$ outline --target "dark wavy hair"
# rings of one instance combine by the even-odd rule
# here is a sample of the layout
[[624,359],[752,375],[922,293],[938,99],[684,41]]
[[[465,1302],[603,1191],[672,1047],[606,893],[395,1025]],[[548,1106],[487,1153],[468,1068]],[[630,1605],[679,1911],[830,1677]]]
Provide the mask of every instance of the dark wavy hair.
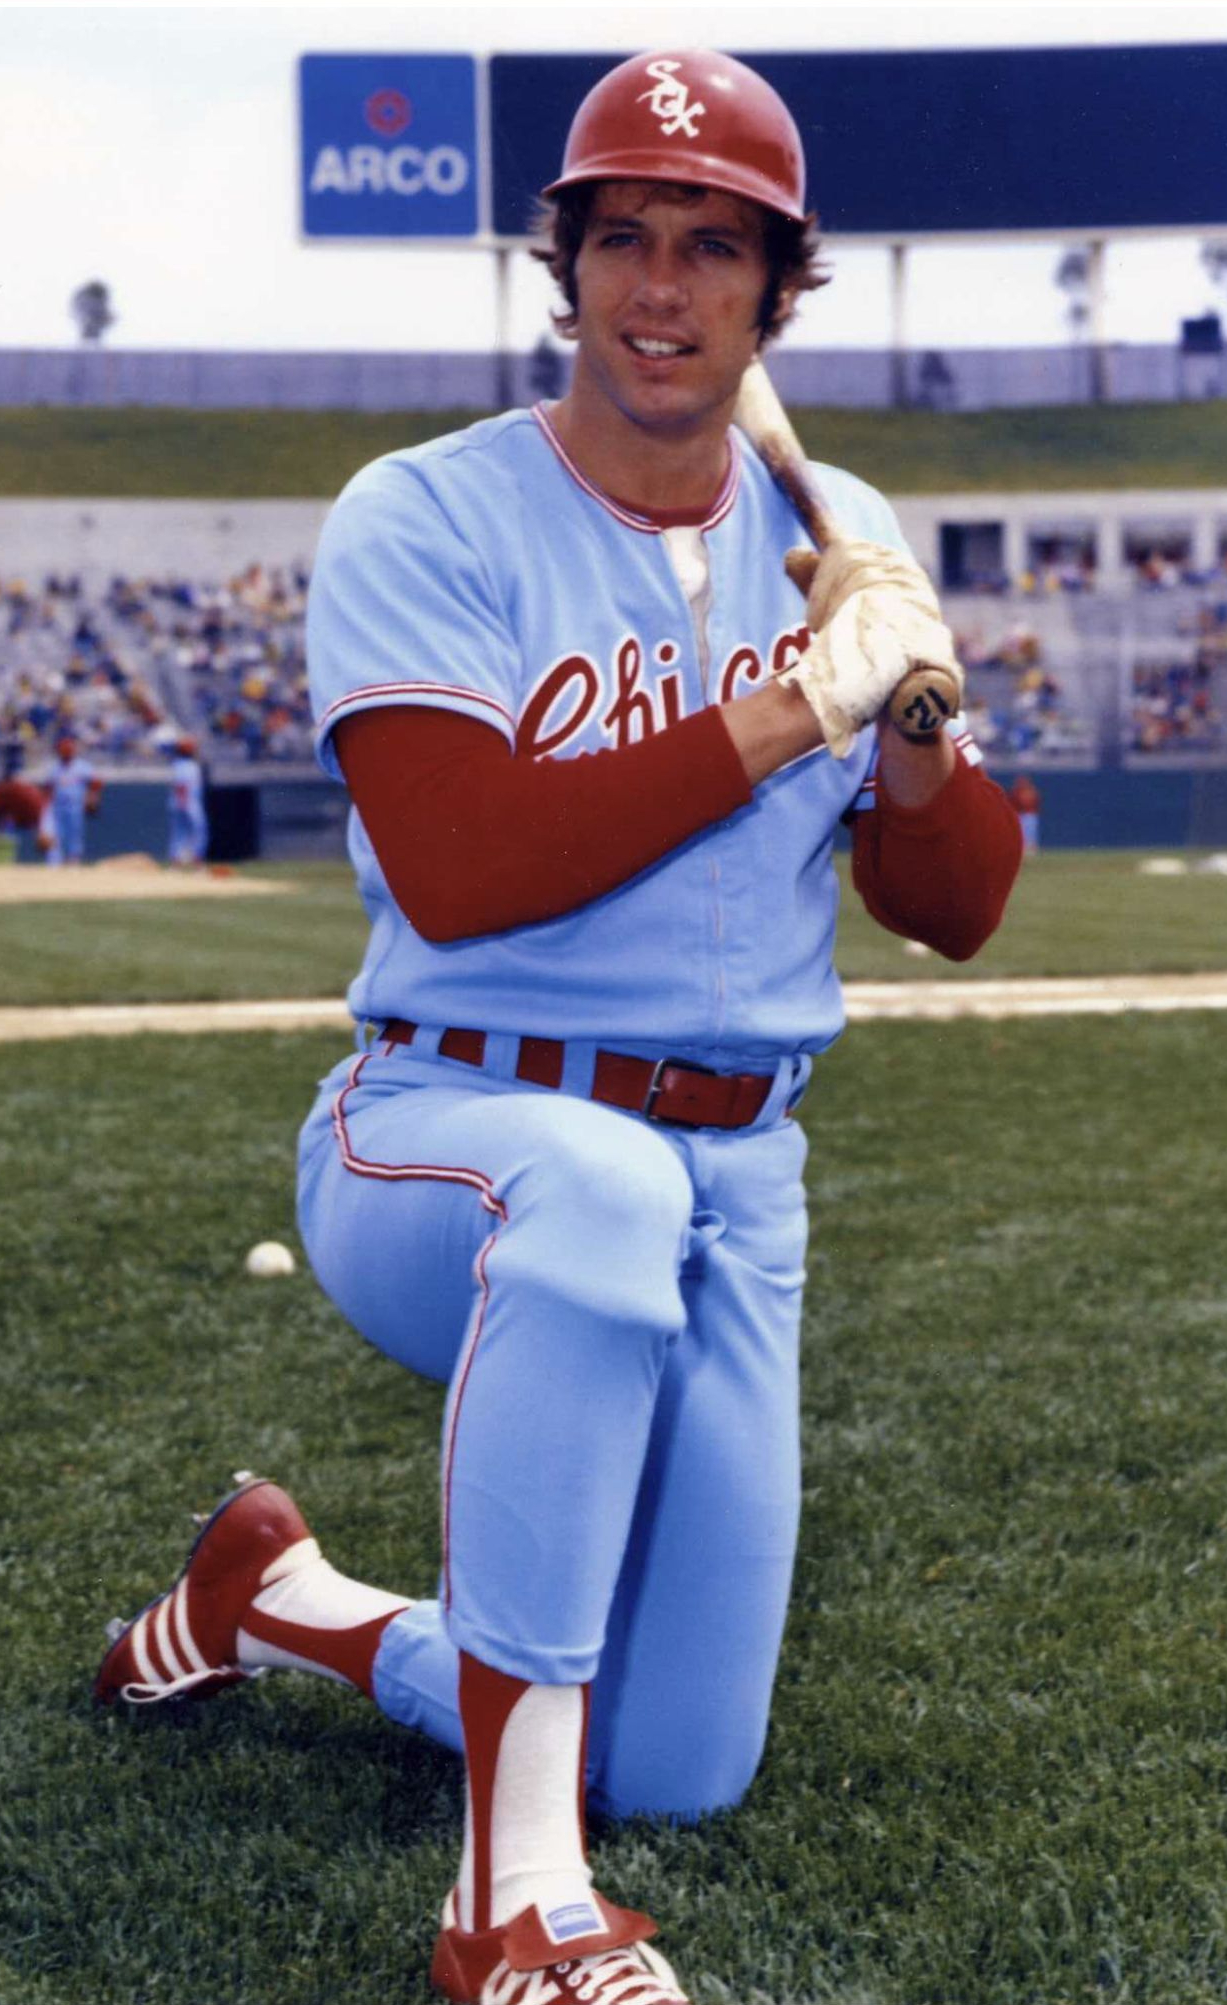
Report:
[[[828,283],[831,275],[821,262],[821,244],[815,215],[797,223],[760,205],[768,276],[758,314],[760,348],[778,335],[795,313],[797,295]],[[575,339],[578,321],[578,296],[575,269],[599,183],[595,181],[575,184],[539,201],[532,229],[531,255],[546,266],[562,292],[567,307],[551,316],[559,335]],[[653,194],[680,205],[698,202],[709,192],[706,188],[680,183],[653,183]]]

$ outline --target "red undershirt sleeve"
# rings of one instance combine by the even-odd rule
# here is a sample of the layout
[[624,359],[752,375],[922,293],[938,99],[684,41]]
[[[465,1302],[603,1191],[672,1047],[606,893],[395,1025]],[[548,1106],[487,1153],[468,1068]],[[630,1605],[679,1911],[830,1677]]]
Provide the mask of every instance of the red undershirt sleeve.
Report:
[[918,809],[906,809],[893,801],[879,782],[875,808],[854,818],[852,879],[869,913],[888,930],[923,942],[951,961],[972,959],[998,926],[1023,856],[1020,820],[1000,787],[959,754],[954,772],[931,802]]
[[415,929],[432,942],[447,943],[548,920],[579,908],[639,874],[706,827],[726,818],[752,800],[752,789],[718,707],[710,707],[632,746],[564,759],[519,757],[494,727],[441,708],[387,705],[353,714],[339,722],[335,736],[338,763],[394,898]]

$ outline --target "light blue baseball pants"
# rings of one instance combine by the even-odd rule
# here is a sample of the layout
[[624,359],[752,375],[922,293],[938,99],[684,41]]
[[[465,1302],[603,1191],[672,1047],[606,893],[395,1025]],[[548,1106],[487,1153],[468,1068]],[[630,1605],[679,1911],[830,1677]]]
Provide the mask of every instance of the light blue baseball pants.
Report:
[[203,810],[184,809],[172,803],[168,811],[168,859],[174,863],[191,863],[203,861],[207,846],[207,825]]
[[52,808],[52,817],[57,845],[63,862],[74,863],[83,861],[85,846],[85,812],[83,802],[78,799],[55,799]]
[[457,1649],[518,1677],[556,1683],[595,1681],[589,1751],[590,1801],[610,1814],[659,1813],[686,1819],[740,1799],[760,1760],[790,1585],[799,1506],[798,1342],[806,1221],[802,1181],[805,1135],[784,1111],[797,1074],[785,1064],[757,1125],[734,1133],[662,1127],[591,1101],[402,1048],[345,1061],[325,1081],[300,1138],[299,1218],[304,1243],[322,1287],[362,1335],[402,1365],[449,1385],[442,1446],[443,1566],[438,1600],[420,1601],[388,1625],[375,1665],[375,1694],[385,1713],[459,1750]]

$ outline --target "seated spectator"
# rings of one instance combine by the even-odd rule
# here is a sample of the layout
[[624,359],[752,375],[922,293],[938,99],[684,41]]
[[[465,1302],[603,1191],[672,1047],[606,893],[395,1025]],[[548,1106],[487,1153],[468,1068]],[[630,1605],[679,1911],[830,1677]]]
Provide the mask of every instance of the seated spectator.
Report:
[[1222,749],[1224,742],[1222,719],[1214,701],[1211,683],[1212,664],[1199,660],[1192,663],[1138,664],[1134,668],[1130,742],[1132,750],[1143,753],[1202,752]]

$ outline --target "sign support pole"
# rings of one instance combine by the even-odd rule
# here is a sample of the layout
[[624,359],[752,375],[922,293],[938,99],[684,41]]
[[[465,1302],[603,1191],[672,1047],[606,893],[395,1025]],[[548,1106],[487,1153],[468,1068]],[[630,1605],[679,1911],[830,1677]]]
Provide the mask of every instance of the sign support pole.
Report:
[[496,408],[501,411],[510,407],[514,400],[510,330],[511,304],[511,245],[499,243],[494,246],[495,282],[495,386]]
[[895,408],[904,408],[907,403],[906,357],[907,349],[906,326],[906,287],[908,246],[901,241],[890,244],[891,377],[891,401]]
[[1102,403],[1108,399],[1106,327],[1106,243],[1101,237],[1088,243],[1089,334],[1090,344],[1090,396],[1093,403]]

